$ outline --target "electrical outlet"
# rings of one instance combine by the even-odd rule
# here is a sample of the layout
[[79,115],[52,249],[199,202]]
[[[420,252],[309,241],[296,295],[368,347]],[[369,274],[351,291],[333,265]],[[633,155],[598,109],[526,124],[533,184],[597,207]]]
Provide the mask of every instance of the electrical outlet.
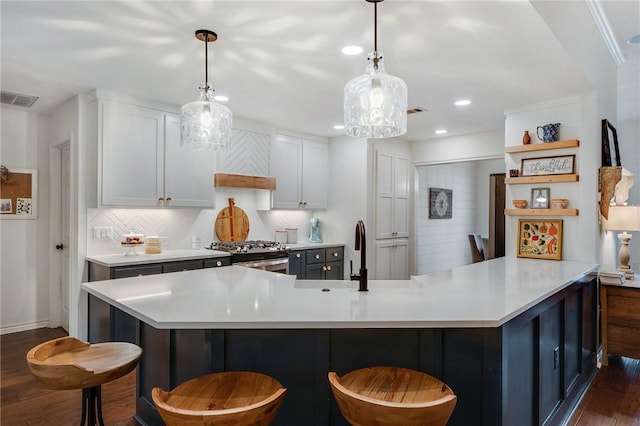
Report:
[[111,227],[94,227],[92,231],[92,235],[94,240],[111,240],[112,238],[112,234],[113,228]]

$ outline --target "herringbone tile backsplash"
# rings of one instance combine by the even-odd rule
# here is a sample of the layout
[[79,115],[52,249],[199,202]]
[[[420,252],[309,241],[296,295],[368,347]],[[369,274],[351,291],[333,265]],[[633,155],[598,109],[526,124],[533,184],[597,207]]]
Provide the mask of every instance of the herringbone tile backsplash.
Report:
[[[120,236],[131,231],[147,236],[154,235],[168,237],[166,245],[163,246],[163,250],[191,248],[191,236],[199,236],[204,247],[217,240],[214,229],[215,220],[219,211],[227,205],[227,196],[234,196],[236,205],[247,212],[250,224],[249,240],[274,240],[276,228],[298,228],[298,239],[304,240],[309,231],[309,221],[313,212],[305,211],[255,211],[255,196],[249,191],[230,194],[225,193],[217,194],[216,205],[220,209],[89,209],[88,214],[87,239],[88,243],[87,255],[96,255],[125,253],[126,249],[120,246]],[[112,236],[110,240],[95,239],[93,233],[95,227],[112,227]]]

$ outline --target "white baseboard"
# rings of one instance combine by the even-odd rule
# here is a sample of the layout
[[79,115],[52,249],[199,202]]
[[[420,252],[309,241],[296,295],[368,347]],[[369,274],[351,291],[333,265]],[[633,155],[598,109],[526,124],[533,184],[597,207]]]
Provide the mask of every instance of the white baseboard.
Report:
[[38,321],[34,322],[10,326],[0,328],[0,335],[8,334],[18,332],[32,330],[36,329],[41,328],[49,327],[49,323],[47,319],[42,321]]

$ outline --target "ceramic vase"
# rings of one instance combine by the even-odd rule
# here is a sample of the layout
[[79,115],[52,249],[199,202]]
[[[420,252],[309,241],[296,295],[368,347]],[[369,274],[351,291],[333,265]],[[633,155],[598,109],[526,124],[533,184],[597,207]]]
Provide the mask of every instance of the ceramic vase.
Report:
[[530,144],[531,142],[531,138],[528,131],[526,130],[524,131],[523,140],[523,144],[526,145]]

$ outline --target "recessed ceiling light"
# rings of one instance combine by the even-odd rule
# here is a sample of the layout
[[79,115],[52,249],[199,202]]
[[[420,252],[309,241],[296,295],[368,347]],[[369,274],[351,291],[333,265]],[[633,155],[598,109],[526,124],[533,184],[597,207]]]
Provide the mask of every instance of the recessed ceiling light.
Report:
[[353,45],[349,45],[342,48],[342,53],[346,55],[357,55],[363,52],[363,48],[360,46]]
[[447,132],[447,130],[445,129],[439,129],[435,131],[435,134],[446,134]]
[[456,106],[464,106],[468,105],[472,103],[471,100],[466,99],[462,99],[457,101],[454,103]]
[[627,43],[631,45],[640,45],[640,34],[637,34],[627,39]]
[[222,95],[214,95],[214,99],[217,101],[221,102],[225,102],[229,100],[230,99],[226,96]]
[[333,128],[337,130],[341,130],[344,129],[344,125],[340,124],[336,125],[334,125]]

